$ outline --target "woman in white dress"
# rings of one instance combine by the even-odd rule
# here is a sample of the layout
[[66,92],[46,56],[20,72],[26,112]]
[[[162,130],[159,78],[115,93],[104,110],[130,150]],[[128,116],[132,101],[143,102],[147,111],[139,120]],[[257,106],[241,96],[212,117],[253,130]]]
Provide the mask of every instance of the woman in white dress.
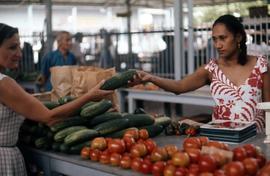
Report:
[[100,82],[97,86],[88,91],[89,92],[75,100],[60,107],[50,110],[45,107],[41,102],[26,92],[11,78],[3,74],[2,73],[4,69],[13,69],[17,68],[22,57],[19,38],[18,29],[2,23],[0,23],[0,176],[23,176],[27,175],[22,155],[16,145],[18,137],[19,129],[24,119],[25,118],[36,121],[50,124],[63,119],[69,116],[77,109],[89,101],[97,101],[112,93],[114,91],[105,91],[100,89],[100,87],[104,81]]

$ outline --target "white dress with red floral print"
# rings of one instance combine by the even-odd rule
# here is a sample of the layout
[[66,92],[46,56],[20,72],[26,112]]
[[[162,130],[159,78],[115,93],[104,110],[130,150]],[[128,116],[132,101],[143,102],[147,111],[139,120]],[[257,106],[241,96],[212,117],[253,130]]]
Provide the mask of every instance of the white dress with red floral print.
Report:
[[249,77],[245,81],[242,85],[238,86],[234,85],[226,76],[218,66],[216,59],[212,59],[205,67],[212,75],[212,80],[210,86],[211,93],[216,105],[213,110],[212,120],[227,120],[245,122],[251,122],[255,121],[257,126],[257,131],[262,132],[264,128],[265,120],[264,112],[256,108],[257,104],[262,101],[262,87],[263,85],[262,74],[266,72],[268,67],[268,62],[263,56],[259,56],[255,65]]

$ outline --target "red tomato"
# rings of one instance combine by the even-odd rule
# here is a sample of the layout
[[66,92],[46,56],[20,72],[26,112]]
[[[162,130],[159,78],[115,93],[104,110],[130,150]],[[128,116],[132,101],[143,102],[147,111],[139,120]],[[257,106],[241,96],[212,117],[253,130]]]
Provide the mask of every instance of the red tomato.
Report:
[[109,141],[108,145],[108,149],[110,153],[117,153],[121,154],[125,152],[125,144],[123,140],[118,139],[114,139],[110,141]]
[[256,157],[257,153],[256,147],[252,144],[247,144],[243,145],[243,148],[245,148],[247,155],[247,157]]
[[178,149],[176,145],[169,144],[164,147],[166,150],[170,158],[172,157],[174,153],[178,152]]
[[201,137],[197,137],[200,141],[202,146],[206,145],[209,141],[209,138],[205,136],[199,136]]
[[139,139],[139,130],[137,129],[130,129],[125,132],[123,137],[128,136],[126,137],[131,137],[135,139],[135,141]]
[[142,143],[138,143],[134,145],[133,145],[130,151],[132,157],[134,158],[138,157],[142,157],[146,155],[147,154],[147,150],[146,146]]
[[201,172],[199,176],[213,176],[213,173],[207,172],[202,172],[202,174]]
[[135,139],[133,137],[125,136],[124,136],[123,140],[124,140],[126,148],[126,151],[130,151],[131,147],[136,143]]
[[146,155],[143,159],[144,162],[147,162],[152,164],[151,157],[150,155]]
[[166,165],[164,169],[163,174],[165,176],[174,176],[174,175],[176,168],[175,166],[171,165]]
[[107,143],[107,144],[114,139],[112,138],[105,138],[105,139]]
[[131,162],[131,168],[134,172],[135,171],[139,172],[140,170],[141,165],[143,161],[143,159],[141,158],[133,158]]
[[195,172],[187,171],[189,172],[185,175],[188,176],[199,176],[198,173],[193,173]]
[[191,164],[192,163],[198,163],[201,153],[199,152],[201,152],[200,149],[194,148],[188,148],[187,147],[186,152],[189,156]]
[[90,147],[83,147],[80,153],[81,158],[84,159],[89,159],[90,149]]
[[173,163],[171,159],[166,161],[166,165],[173,165]]
[[144,145],[144,140],[143,139],[139,139],[135,142],[138,143],[143,143]]
[[265,155],[264,157],[262,154],[258,154],[256,157],[258,164],[259,168],[261,168],[265,165],[266,161]]
[[258,173],[257,176],[270,176],[270,164],[266,164]]
[[110,155],[107,151],[105,152],[101,152],[99,159],[99,162],[103,164],[109,164],[110,162]]
[[186,168],[182,167],[177,167],[179,168],[176,168],[174,175],[175,176],[185,176],[187,174],[188,170]]
[[183,152],[175,152],[177,153],[173,154],[172,159],[173,164],[176,166],[184,167],[188,166],[190,162],[189,155],[187,153]]
[[220,170],[216,170],[214,173],[214,176],[226,176],[224,170],[218,169]]
[[215,153],[211,154],[215,160],[217,165],[217,167],[221,167],[228,162],[228,160],[225,156],[220,153]]
[[183,149],[185,150],[189,148],[194,148],[201,149],[201,143],[199,139],[195,137],[188,137],[190,138],[185,138],[183,144]]
[[270,176],[270,170],[260,170],[256,176]]
[[152,172],[152,163],[147,161],[143,161],[141,167],[140,168],[140,172],[142,172],[144,174],[148,174]]
[[120,165],[120,161],[122,156],[120,154],[116,153],[112,153],[110,157],[110,162],[112,166],[119,166]]
[[244,166],[246,173],[246,174],[251,176],[256,175],[257,172],[259,168],[257,160],[254,158],[247,158],[242,161],[242,162]]
[[101,150],[102,151],[106,149],[107,147],[107,142],[104,137],[98,137],[94,139],[91,143],[91,148]]
[[140,129],[139,131],[139,135],[140,139],[141,139],[145,140],[149,138],[149,134],[147,130],[145,129]]
[[245,175],[245,171],[244,166],[242,163],[243,162],[238,161],[234,161],[232,162],[231,162],[225,165],[224,167],[225,175],[228,176],[243,176]]
[[246,152],[245,148],[241,147],[236,147],[238,148],[234,148],[233,151],[233,160],[236,161],[240,161],[244,160],[247,156],[247,152]]
[[206,146],[213,147],[220,149],[228,150],[227,149],[227,145],[224,144],[224,143],[217,141],[209,141],[206,145]]
[[198,175],[198,174],[200,170],[199,169],[199,165],[197,164],[191,164],[189,167],[189,173],[194,173],[192,174]]
[[151,155],[148,154],[142,159],[150,161],[151,162],[152,162],[151,159]]
[[131,154],[127,152],[123,153],[125,154],[122,154],[122,156],[127,156],[131,157]]
[[155,162],[152,166],[152,172],[153,176],[162,176],[163,174],[164,169],[166,164],[164,161],[159,161]]
[[147,149],[148,153],[150,153],[157,147],[156,142],[151,139],[148,139],[144,141],[144,143]]
[[100,155],[101,153],[102,152],[96,149],[92,149],[94,150],[90,150],[89,156],[92,161],[99,161]]
[[199,164],[199,168],[200,172],[213,172],[215,171],[217,167],[216,162],[213,156],[209,155],[201,155],[198,163]]
[[130,157],[126,155],[127,156],[123,156],[120,161],[120,167],[124,169],[129,169],[131,166],[131,158]]
[[154,149],[151,154],[151,160],[152,162],[161,161],[166,161],[168,158],[168,154],[165,148],[159,147],[158,147]]

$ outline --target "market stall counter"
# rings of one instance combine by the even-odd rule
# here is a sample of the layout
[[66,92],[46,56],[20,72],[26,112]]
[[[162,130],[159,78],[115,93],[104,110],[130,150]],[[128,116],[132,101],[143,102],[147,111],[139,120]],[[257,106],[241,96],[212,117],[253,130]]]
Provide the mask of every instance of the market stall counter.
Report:
[[[79,176],[77,175],[84,176],[101,176],[123,175],[138,176],[143,174],[129,170],[125,170],[120,168],[102,164],[88,160],[84,160],[78,155],[69,155],[50,151],[40,150],[24,146],[20,146],[21,149],[25,158],[25,162],[28,164],[31,163],[35,163],[39,168],[43,170],[45,176],[54,176],[58,174],[58,173],[63,174],[70,176]],[[267,159],[270,160],[270,144],[263,143],[266,136],[262,134],[258,134],[258,135],[243,142],[238,144],[229,144],[230,148],[235,148],[236,146],[240,146],[244,144],[249,143],[259,146],[262,150]],[[169,136],[161,135],[152,139],[156,142],[158,146],[164,146],[168,144],[174,144],[181,148],[182,148],[182,144],[183,140],[186,136]]]

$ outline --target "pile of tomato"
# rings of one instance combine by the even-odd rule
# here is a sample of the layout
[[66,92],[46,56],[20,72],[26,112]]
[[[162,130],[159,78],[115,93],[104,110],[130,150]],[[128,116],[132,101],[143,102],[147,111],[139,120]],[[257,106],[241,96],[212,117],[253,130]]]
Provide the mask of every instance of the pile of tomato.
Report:
[[[158,147],[156,143],[151,139],[149,137],[147,130],[143,129],[139,130],[133,129],[127,131],[121,139],[117,139],[98,137],[91,141],[91,147],[84,147],[81,151],[81,158],[90,160],[104,164],[120,167],[124,169],[128,169],[145,174],[151,174],[155,176],[238,176],[270,176],[270,162],[266,162],[266,159],[259,148],[251,144],[246,144],[230,150],[227,144],[216,141],[211,141],[206,137],[194,137],[186,138],[183,142],[183,148],[181,149],[174,145],[169,144],[163,147]],[[214,148],[220,151],[225,151],[232,154],[231,158],[221,153],[203,153],[202,147]]]

